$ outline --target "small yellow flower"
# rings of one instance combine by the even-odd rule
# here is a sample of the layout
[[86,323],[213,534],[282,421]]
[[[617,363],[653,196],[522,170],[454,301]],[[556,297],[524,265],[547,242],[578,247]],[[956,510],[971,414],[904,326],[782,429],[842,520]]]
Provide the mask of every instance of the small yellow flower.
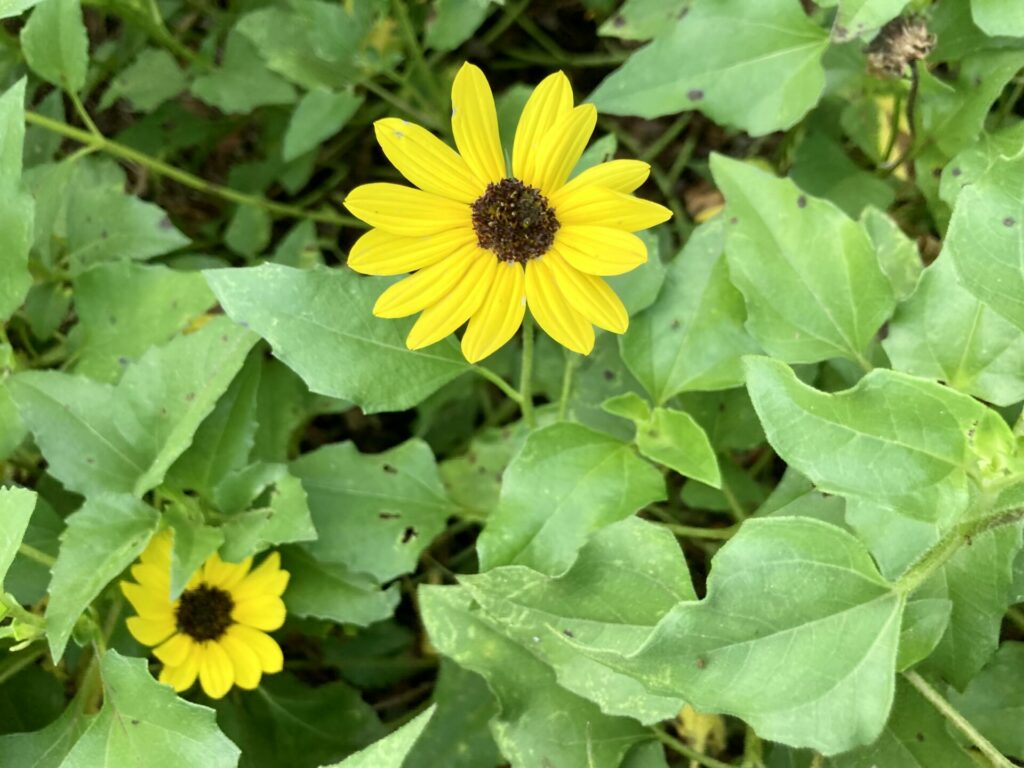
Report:
[[251,557],[238,564],[225,563],[215,552],[190,579],[183,593],[174,601],[170,600],[171,532],[165,531],[154,537],[130,572],[138,583],[122,581],[121,589],[138,614],[126,621],[129,631],[141,643],[155,647],[153,653],[164,665],[158,679],[180,692],[192,686],[197,677],[205,693],[212,698],[222,698],[234,684],[245,689],[257,688],[262,675],[280,672],[284,661],[280,647],[266,632],[278,629],[285,620],[285,607],[281,597],[288,583],[289,573],[280,569],[280,556],[274,551],[253,569]]
[[356,271],[372,275],[416,273],[385,289],[372,310],[377,317],[396,318],[421,313],[406,339],[409,349],[419,349],[441,340],[469,321],[462,339],[462,353],[471,362],[482,360],[505,344],[521,326],[527,304],[540,327],[563,346],[585,355],[594,348],[594,325],[616,333],[626,331],[629,314],[603,277],[627,272],[647,261],[646,246],[634,233],[670,219],[669,209],[630,195],[649,175],[649,165],[638,160],[613,160],[594,167],[568,181],[594,130],[597,110],[590,103],[574,106],[571,87],[563,72],[552,74],[541,82],[528,100],[516,131],[509,174],[499,138],[497,116],[490,87],[480,69],[468,63],[459,70],[452,89],[452,129],[458,153],[417,125],[389,117],[375,123],[376,136],[388,160],[419,189],[386,183],[367,184],[354,189],[344,201],[349,211],[373,227],[354,244],[347,263]]

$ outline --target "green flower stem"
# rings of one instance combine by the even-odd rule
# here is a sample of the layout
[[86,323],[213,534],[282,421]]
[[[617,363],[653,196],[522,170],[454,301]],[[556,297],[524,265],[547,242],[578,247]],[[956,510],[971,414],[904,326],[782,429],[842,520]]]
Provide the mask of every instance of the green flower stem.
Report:
[[707,756],[700,752],[690,747],[678,739],[671,735],[661,727],[653,727],[652,732],[655,737],[659,741],[674,751],[688,758],[693,762],[707,768],[734,768],[728,764]]
[[407,47],[410,52],[415,63],[420,70],[431,91],[440,116],[444,116],[447,99],[439,84],[435,75],[435,70],[429,66],[425,58],[423,50],[408,13],[407,6],[407,0],[393,0],[392,6]]
[[951,558],[962,545],[966,544],[974,537],[993,529],[1018,522],[1024,518],[1024,507],[990,514],[964,522],[948,531],[936,544],[924,553],[897,581],[894,585],[895,590],[909,595],[919,587]]
[[519,392],[501,378],[500,376],[484,366],[475,365],[471,367],[475,373],[493,384],[512,400],[518,404],[522,402],[521,397]]
[[1008,760],[945,699],[917,673],[911,670],[903,673],[904,677],[955,727],[963,733],[985,756],[997,768],[1014,768],[1013,764]]
[[528,429],[532,430],[536,426],[532,397],[532,381],[534,350],[534,340],[535,334],[534,321],[531,315],[526,313],[523,324],[523,343],[520,388],[519,393],[521,410]]
[[739,524],[723,528],[707,528],[690,526],[673,523],[663,522],[662,526],[678,536],[684,537],[727,540],[737,533],[739,529]]
[[31,111],[25,111],[26,122],[66,137],[86,146],[126,161],[135,163],[157,174],[199,191],[213,195],[237,204],[253,206],[284,217],[304,219],[333,225],[366,228],[366,224],[353,217],[329,211],[311,211],[280,203],[212,183],[144,153],[114,141]]
[[570,351],[566,350],[562,384],[559,403],[558,417],[558,421],[566,421],[569,401],[571,394],[574,373],[579,364],[580,359],[579,355]]
[[25,543],[19,545],[18,553],[48,568],[52,568],[56,562],[55,558],[36,548]]

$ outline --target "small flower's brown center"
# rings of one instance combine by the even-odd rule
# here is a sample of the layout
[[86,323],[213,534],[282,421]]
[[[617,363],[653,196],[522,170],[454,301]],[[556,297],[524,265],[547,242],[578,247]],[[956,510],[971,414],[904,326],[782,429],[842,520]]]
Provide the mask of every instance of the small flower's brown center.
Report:
[[545,196],[537,189],[513,178],[507,178],[495,183],[490,183],[483,195],[472,204],[472,221],[480,247],[490,250],[502,261],[525,263],[546,253],[552,245],[559,223]]
[[199,587],[182,592],[176,612],[177,629],[197,641],[215,640],[221,637],[233,622],[231,616],[235,604],[228,592],[202,583]]

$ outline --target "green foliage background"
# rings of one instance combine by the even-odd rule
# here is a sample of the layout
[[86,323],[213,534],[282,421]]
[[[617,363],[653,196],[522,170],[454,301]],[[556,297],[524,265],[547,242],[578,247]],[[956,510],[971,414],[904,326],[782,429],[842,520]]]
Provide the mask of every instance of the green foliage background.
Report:
[[[70,768],[108,766],[661,768],[667,765],[956,768],[1023,760],[1024,544],[1024,11],[1012,0],[344,0],[0,0],[0,578],[0,766]],[[466,364],[453,337],[418,353],[404,349],[409,322],[373,319],[370,307],[387,282],[348,271],[344,256],[362,227],[340,205],[357,183],[396,178],[373,143],[372,121],[395,114],[448,137],[450,79],[467,58],[489,73],[507,143],[532,84],[559,68],[604,116],[580,169],[619,154],[653,163],[643,195],[672,207],[675,219],[646,235],[651,261],[613,282],[633,317],[625,336],[600,335],[593,355],[580,359],[539,337],[531,380],[536,424],[522,414],[519,340],[478,366]],[[275,547],[290,573],[284,673],[213,703],[196,690],[180,698],[152,678],[144,649],[127,635],[117,579],[158,529],[174,529],[172,591],[215,550],[231,561]],[[866,46],[900,14],[928,27],[922,58],[880,74]],[[676,719],[685,706],[710,717]]]

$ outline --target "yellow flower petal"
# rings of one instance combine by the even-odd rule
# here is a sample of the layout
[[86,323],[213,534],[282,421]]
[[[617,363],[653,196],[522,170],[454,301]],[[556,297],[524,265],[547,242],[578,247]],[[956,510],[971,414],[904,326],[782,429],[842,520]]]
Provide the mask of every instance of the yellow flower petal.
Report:
[[564,187],[548,198],[561,225],[590,225],[608,227],[633,232],[648,228],[667,221],[673,215],[670,210],[658,204],[598,186],[590,185],[573,188]]
[[350,192],[344,202],[345,207],[354,215],[374,227],[378,227],[396,235],[415,236],[427,235],[459,227],[471,227],[471,210],[469,205],[416,189],[389,183],[373,183],[360,186]]
[[476,312],[490,287],[498,268],[498,260],[492,253],[478,248],[468,270],[456,286],[436,303],[426,308],[411,329],[406,341],[409,349],[420,349],[442,340],[462,325]]
[[269,631],[280,628],[284,624],[286,613],[285,606],[280,597],[265,595],[237,602],[232,611],[232,619],[237,622],[260,630]]
[[140,560],[143,564],[152,565],[161,570],[169,571],[171,559],[172,531],[165,529],[152,537],[147,546],[140,556]]
[[570,306],[568,302],[559,290],[554,276],[542,257],[527,262],[525,285],[528,305],[532,314],[544,331],[556,341],[571,350],[586,355],[592,350],[595,338],[593,328],[590,322]]
[[218,641],[229,657],[233,666],[234,678],[236,684],[241,688],[249,690],[255,689],[259,684],[262,674],[261,662],[252,647],[230,634],[226,634]]
[[642,161],[629,159],[616,159],[596,165],[584,171],[569,181],[560,191],[560,195],[568,195],[574,190],[590,185],[594,185],[624,193],[632,192],[642,185],[648,178],[650,171],[650,167],[648,163]]
[[482,183],[496,182],[505,177],[505,162],[499,136],[497,117],[493,96],[489,85],[482,71],[474,65],[467,63],[462,66],[455,79],[452,88],[452,128],[458,151]]
[[131,567],[131,573],[134,579],[141,585],[153,591],[167,593],[169,598],[170,590],[170,579],[169,560],[167,567],[162,569],[155,566],[141,563],[136,564]]
[[195,641],[187,635],[179,632],[153,650],[153,655],[167,667],[179,667],[185,663],[196,646]]
[[278,672],[283,668],[283,655],[279,646],[270,636],[263,632],[243,625],[233,625],[227,630],[226,637],[229,636],[243,643],[253,650],[259,660],[263,672],[270,674]]
[[543,258],[555,276],[559,289],[577,311],[595,325],[612,332],[620,334],[625,332],[628,327],[629,317],[626,309],[619,298],[608,284],[602,278],[580,272],[567,263],[557,252],[551,252]]
[[230,689],[234,681],[234,668],[228,654],[217,641],[208,641],[201,644],[199,656],[199,679],[202,687],[207,696],[214,699],[222,698]]
[[476,241],[476,236],[470,226],[433,234],[415,237],[398,236],[380,229],[372,229],[361,236],[351,248],[347,262],[349,267],[358,272],[369,275],[394,275],[412,272],[436,263],[463,247]]
[[183,692],[193,685],[198,675],[201,652],[199,644],[192,643],[190,651],[182,664],[177,666],[164,666],[159,676],[159,681],[173,687],[176,692]]
[[475,363],[487,357],[505,344],[515,333],[522,323],[526,306],[524,270],[519,263],[499,263],[496,275],[488,293],[477,312],[471,317],[461,344],[464,357],[471,363]]
[[385,118],[374,123],[377,140],[388,159],[406,178],[421,190],[463,202],[470,203],[483,194],[486,185],[480,181],[460,155],[429,132],[417,125],[395,118]]
[[252,563],[253,558],[249,557],[239,563],[227,563],[220,558],[219,554],[215,552],[206,561],[202,569],[203,573],[203,581],[211,586],[225,590],[229,590],[244,579]]
[[554,125],[536,148],[534,158],[534,167],[532,177],[527,183],[539,189],[546,194],[556,190],[563,186],[583,153],[596,125],[597,111],[593,104],[582,104]]
[[276,552],[272,552],[236,586],[230,592],[235,603],[263,595],[274,596],[278,597],[283,594],[289,580],[289,572],[280,569],[280,555]]
[[151,619],[161,620],[173,617],[173,605],[169,597],[169,592],[147,588],[135,583],[122,581],[120,587],[122,592],[140,616]]
[[473,262],[477,249],[475,243],[459,250],[435,264],[425,268],[391,286],[383,292],[374,305],[373,314],[378,317],[389,318],[403,317],[416,313],[437,302],[445,295],[454,288]]
[[141,643],[148,646],[154,646],[161,643],[176,631],[176,626],[173,618],[169,613],[166,617],[157,619],[144,618],[139,616],[130,617],[126,621],[126,625],[131,634]]
[[573,105],[573,96],[571,86],[565,74],[559,71],[548,76],[534,89],[525,106],[517,126],[513,147],[513,175],[528,184],[532,183],[536,147],[541,140],[560,119],[572,113]]
[[567,226],[559,229],[552,249],[558,252],[570,265],[583,272],[594,275],[616,275],[628,272],[647,261],[647,249],[642,240],[635,235],[621,230],[594,226]]

